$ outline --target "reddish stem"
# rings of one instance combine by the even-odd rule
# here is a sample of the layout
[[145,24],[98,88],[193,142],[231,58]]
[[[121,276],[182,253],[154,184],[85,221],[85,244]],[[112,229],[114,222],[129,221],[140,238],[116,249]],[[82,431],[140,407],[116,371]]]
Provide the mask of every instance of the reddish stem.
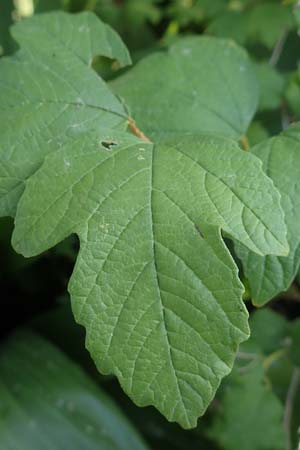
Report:
[[135,135],[141,139],[146,142],[151,142],[149,138],[146,136],[144,134],[137,126],[134,120],[130,117],[128,121],[128,125],[130,129]]

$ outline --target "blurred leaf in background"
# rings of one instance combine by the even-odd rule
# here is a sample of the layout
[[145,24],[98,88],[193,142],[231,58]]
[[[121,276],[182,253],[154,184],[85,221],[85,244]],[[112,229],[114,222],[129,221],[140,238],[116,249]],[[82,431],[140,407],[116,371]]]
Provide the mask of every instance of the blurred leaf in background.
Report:
[[243,374],[234,372],[229,376],[224,387],[224,393],[218,413],[215,415],[212,427],[209,432],[210,437],[219,442],[223,450],[251,450],[255,449],[264,450],[285,450],[285,437],[283,425],[283,407],[278,399],[264,378],[264,374],[262,366],[257,364],[257,366]]
[[220,391],[217,395],[211,427],[208,432],[209,436],[220,444],[222,449],[235,450],[241,449],[246,450],[277,450],[295,449],[298,437],[297,426],[299,418],[300,376],[299,368],[300,358],[294,348],[295,342],[299,349],[300,323],[298,319],[290,323],[280,315],[268,309],[261,309],[250,316],[251,338],[241,345],[233,372],[224,381]]
[[142,450],[146,450],[146,446],[133,428],[110,399],[73,363],[56,348],[44,339],[30,332],[20,331],[3,342],[0,357],[0,405],[1,409],[0,420],[0,450],[7,450],[69,450]]
[[0,56],[7,53],[12,49],[13,45],[11,37],[9,32],[9,28],[13,21],[12,14],[14,9],[14,5],[13,0],[2,0],[0,4]]

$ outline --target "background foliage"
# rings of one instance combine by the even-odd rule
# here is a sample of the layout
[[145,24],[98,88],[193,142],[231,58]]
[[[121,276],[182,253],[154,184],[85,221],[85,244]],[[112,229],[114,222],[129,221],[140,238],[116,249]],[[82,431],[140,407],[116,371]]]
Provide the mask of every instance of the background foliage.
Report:
[[[72,237],[40,256],[27,260],[13,252],[9,243],[13,225],[11,219],[0,219],[0,278],[2,297],[1,333],[3,339],[0,362],[0,449],[38,449],[42,448],[133,449],[149,448],[158,449],[292,450],[298,448],[300,417],[300,294],[298,277],[286,293],[281,293],[263,309],[256,310],[250,304],[251,275],[246,272],[242,279],[249,288],[244,299],[250,312],[251,338],[241,345],[233,372],[224,380],[207,413],[192,431],[183,431],[178,425],[169,423],[152,408],[137,409],[127,398],[113,377],[100,376],[85,350],[83,329],[74,323],[70,310],[69,299],[65,296],[67,283],[75,261],[78,245],[76,238]],[[37,0],[33,3],[2,0],[0,7],[0,41],[2,54],[9,55],[17,46],[7,31],[11,23],[22,20],[24,16],[59,9],[71,12],[91,10],[118,31],[127,45],[135,62],[152,52],[174,45],[182,35],[200,34],[231,38],[246,48],[255,64],[261,91],[259,109],[247,133],[247,139],[252,146],[286,129],[289,124],[300,119],[300,75],[298,65],[300,57],[300,39],[298,33],[300,22],[300,6],[295,1],[195,0],[152,1],[148,0]],[[97,58],[93,63],[95,69],[107,80],[114,80],[121,67],[105,58]],[[256,303],[263,304],[269,290],[256,290]],[[243,259],[245,250],[236,248],[237,254]],[[256,259],[253,265],[256,271],[259,264]],[[293,171],[293,160],[287,170]],[[22,429],[22,441],[17,440]]]

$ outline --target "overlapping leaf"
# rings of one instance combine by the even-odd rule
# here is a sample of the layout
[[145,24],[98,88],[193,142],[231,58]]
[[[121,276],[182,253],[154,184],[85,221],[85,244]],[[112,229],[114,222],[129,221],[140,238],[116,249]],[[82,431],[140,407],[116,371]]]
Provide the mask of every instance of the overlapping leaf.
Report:
[[143,131],[151,138],[155,139],[187,133],[214,132],[237,139],[246,132],[258,104],[258,85],[254,70],[245,52],[231,41],[221,40],[210,37],[190,37],[182,40],[171,46],[168,52],[158,53],[151,55],[140,62],[129,72],[112,83],[113,90],[124,99],[129,108],[131,113]]
[[261,143],[254,147],[251,151],[262,160],[265,172],[271,177],[281,194],[282,199],[281,203],[285,213],[285,219],[288,229],[288,233],[287,237],[290,245],[290,254],[286,257],[267,256],[262,257],[250,251],[241,245],[236,245],[236,250],[243,263],[244,270],[250,284],[253,302],[258,305],[262,305],[275,296],[289,287],[296,275],[300,264],[300,235],[299,231],[300,215],[300,126],[296,125],[279,135]]
[[109,57],[119,59],[121,64],[127,64],[131,61],[128,52],[115,32],[89,12],[73,16],[57,12],[34,17],[18,24],[12,28],[13,37],[21,44],[21,48],[13,57],[1,59],[0,70],[0,215],[14,215],[18,200],[24,188],[24,181],[39,167],[45,155],[57,149],[73,134],[98,127],[118,127],[126,122],[126,115],[123,107],[105,84],[90,67],[93,56],[100,54]]

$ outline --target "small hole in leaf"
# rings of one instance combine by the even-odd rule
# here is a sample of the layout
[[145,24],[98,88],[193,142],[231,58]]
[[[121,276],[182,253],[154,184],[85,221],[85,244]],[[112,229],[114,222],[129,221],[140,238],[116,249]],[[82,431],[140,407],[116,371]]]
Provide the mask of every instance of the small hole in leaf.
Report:
[[109,140],[105,141],[102,141],[101,144],[105,149],[109,151],[114,147],[118,145],[117,142]]

